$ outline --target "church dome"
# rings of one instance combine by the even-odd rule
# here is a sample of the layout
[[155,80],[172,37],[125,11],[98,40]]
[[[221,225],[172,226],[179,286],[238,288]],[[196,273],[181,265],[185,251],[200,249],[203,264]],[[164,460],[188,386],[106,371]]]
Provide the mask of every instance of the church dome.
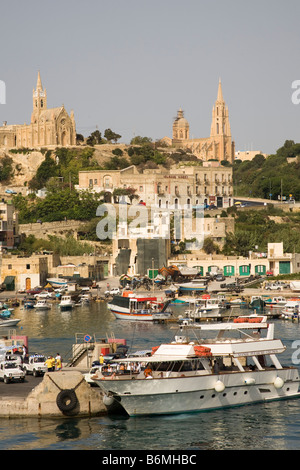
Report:
[[185,128],[189,127],[189,125],[188,121],[184,118],[182,109],[180,109],[177,114],[177,116],[174,122],[174,127],[181,128]]

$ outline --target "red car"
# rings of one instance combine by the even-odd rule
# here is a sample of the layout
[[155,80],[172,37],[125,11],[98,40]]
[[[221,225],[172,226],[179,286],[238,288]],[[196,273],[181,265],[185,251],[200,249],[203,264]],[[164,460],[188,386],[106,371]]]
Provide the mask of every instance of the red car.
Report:
[[32,289],[27,290],[26,293],[30,295],[40,294],[39,293],[43,291],[42,287],[38,287],[40,286],[36,287]]
[[266,275],[269,276],[273,276],[273,271],[270,270],[266,272]]

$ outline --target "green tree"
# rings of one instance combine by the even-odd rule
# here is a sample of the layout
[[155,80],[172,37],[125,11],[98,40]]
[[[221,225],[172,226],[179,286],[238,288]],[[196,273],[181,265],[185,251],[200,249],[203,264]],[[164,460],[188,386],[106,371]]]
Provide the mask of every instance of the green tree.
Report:
[[92,132],[88,138],[87,139],[87,145],[91,145],[92,146],[103,143],[101,133],[99,130],[95,130],[97,131]]
[[108,140],[106,141],[110,142],[112,141],[117,142],[122,136],[114,132],[110,129],[109,128],[104,131],[104,137]]

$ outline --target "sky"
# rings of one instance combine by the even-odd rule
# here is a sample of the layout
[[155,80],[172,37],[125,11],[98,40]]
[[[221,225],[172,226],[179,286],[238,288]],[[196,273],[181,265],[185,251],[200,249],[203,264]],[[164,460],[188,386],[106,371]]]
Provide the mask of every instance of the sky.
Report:
[[47,92],[48,107],[64,106],[68,112],[74,110],[77,132],[87,136],[96,129],[103,133],[108,127],[121,135],[120,143],[128,143],[136,135],[146,136],[156,140],[166,136],[172,137],[172,124],[179,108],[183,109],[190,126],[190,138],[209,137],[213,104],[216,100],[219,77],[222,81],[224,101],[228,104],[232,136],[237,150],[255,150],[270,154],[275,152],[288,139],[300,142],[300,106],[292,102],[292,83],[300,78],[300,0],[210,0],[105,0],[26,0],[13,0],[1,4],[0,50],[1,54],[0,80],[5,83],[6,95],[5,103],[0,105],[0,123],[17,124],[29,123],[32,109],[32,91],[36,84],[38,69]]

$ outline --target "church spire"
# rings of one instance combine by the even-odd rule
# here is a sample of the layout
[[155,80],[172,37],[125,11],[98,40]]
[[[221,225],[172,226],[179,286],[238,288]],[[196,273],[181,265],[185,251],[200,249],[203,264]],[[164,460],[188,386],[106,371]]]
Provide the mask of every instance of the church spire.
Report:
[[41,90],[43,89],[40,75],[40,71],[38,71],[38,75],[37,79],[36,90],[39,90],[37,89]]
[[219,78],[218,93],[217,98],[217,102],[222,102],[222,103],[224,102],[222,90],[221,78]]

